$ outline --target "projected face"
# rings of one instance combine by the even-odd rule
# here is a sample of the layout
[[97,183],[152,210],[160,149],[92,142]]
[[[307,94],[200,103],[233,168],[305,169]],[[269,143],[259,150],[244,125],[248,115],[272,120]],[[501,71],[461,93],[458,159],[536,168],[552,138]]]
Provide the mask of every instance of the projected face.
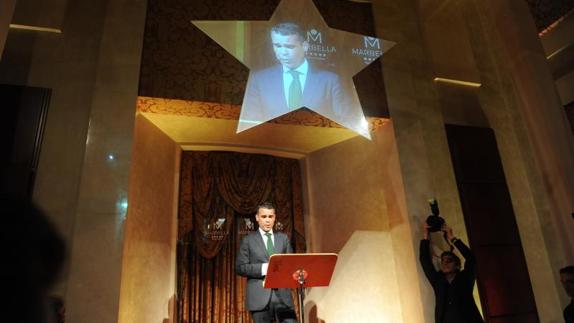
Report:
[[274,52],[277,59],[284,67],[291,69],[295,69],[303,63],[305,59],[305,54],[308,47],[308,43],[302,39],[300,35],[294,34],[285,35],[271,30],[271,38]]

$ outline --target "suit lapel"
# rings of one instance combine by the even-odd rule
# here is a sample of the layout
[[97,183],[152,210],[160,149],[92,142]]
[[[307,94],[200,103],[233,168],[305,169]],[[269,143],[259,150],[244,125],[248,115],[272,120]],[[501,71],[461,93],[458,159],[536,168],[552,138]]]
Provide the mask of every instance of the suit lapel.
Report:
[[[278,254],[282,253],[282,251],[284,248],[284,241],[279,234],[278,234],[274,232],[273,234],[274,240],[274,253]],[[254,233],[256,234],[255,240],[257,245],[261,252],[266,255],[267,258],[269,258],[264,240],[262,239],[264,239],[258,230]]]
[[255,239],[257,245],[259,250],[263,253],[268,260],[269,257],[265,246],[265,242],[263,240],[263,238],[258,229],[255,233],[256,236]]

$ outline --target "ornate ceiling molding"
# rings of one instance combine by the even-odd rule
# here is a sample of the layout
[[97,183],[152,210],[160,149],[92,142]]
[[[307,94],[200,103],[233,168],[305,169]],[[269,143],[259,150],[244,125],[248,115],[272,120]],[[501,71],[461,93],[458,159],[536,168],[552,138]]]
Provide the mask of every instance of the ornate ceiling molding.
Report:
[[[142,112],[183,116],[205,118],[211,118],[229,120],[238,120],[240,114],[241,106],[228,104],[172,99],[148,97],[139,96],[137,100],[136,108],[137,112]],[[338,128],[343,128],[342,126],[318,114],[307,109],[300,109],[296,111],[269,121],[269,123],[306,126]],[[383,126],[389,122],[389,119],[368,117],[369,130],[373,131]]]

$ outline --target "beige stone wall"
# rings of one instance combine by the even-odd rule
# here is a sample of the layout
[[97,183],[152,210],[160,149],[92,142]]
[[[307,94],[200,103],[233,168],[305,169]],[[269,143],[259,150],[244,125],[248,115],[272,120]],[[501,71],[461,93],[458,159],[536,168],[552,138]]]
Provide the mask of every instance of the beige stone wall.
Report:
[[364,138],[357,137],[310,154],[305,159],[308,188],[310,216],[307,222],[306,232],[309,232],[308,242],[310,249],[316,252],[338,252],[356,230],[363,230],[388,231],[388,220],[385,216],[386,209],[383,186],[383,180],[379,145]]
[[385,323],[408,322],[412,317],[405,319],[398,295],[402,295],[397,278],[397,268],[394,259],[395,252],[392,247],[392,240],[390,232],[380,231],[355,231],[346,242],[344,247],[338,252],[338,260],[329,287],[313,288],[306,298],[307,304],[316,304],[318,317],[327,322],[336,323],[358,322],[373,323]]
[[91,97],[91,105],[85,151],[82,168],[72,242],[71,263],[66,296],[70,308],[67,315],[72,322],[115,322],[118,317],[121,262],[122,256],[123,231],[128,185],[133,125],[134,119],[145,12],[145,2],[128,0],[124,1],[111,1],[106,4],[99,46],[97,50],[98,60],[94,70],[95,80]]
[[125,224],[123,260],[121,286],[119,322],[161,322],[165,319],[173,320],[175,293],[177,221],[177,204],[181,149],[176,143],[141,115],[136,118],[130,176],[129,195],[130,206]]
[[[362,322],[423,322],[423,312],[419,283],[417,256],[418,240],[411,235],[413,218],[406,213],[404,190],[394,136],[392,123],[373,133],[373,142],[362,138],[355,138],[309,154],[304,161],[308,196],[308,215],[305,221],[309,252],[331,252],[340,253],[338,262],[331,286],[312,290],[306,301],[317,304],[317,316],[330,322],[346,322],[352,317]],[[357,301],[367,294],[369,301]]]

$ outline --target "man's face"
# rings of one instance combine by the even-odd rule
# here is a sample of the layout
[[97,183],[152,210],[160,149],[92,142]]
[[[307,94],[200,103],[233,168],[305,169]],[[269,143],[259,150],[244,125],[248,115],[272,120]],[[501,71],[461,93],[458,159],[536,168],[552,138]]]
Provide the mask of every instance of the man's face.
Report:
[[284,35],[271,31],[271,38],[273,47],[277,60],[284,66],[290,69],[294,69],[300,66],[304,62],[305,54],[308,48],[308,44],[306,41],[302,41],[297,34],[289,35]]
[[256,220],[259,226],[263,231],[267,232],[271,230],[272,230],[275,220],[275,210],[273,209],[259,208],[256,215]]
[[455,272],[459,270],[459,266],[456,261],[456,259],[451,256],[447,255],[445,255],[441,257],[441,261],[440,268],[442,272],[446,274]]
[[565,291],[569,297],[574,298],[574,274],[573,274],[564,273],[560,274],[560,280],[565,290]]

